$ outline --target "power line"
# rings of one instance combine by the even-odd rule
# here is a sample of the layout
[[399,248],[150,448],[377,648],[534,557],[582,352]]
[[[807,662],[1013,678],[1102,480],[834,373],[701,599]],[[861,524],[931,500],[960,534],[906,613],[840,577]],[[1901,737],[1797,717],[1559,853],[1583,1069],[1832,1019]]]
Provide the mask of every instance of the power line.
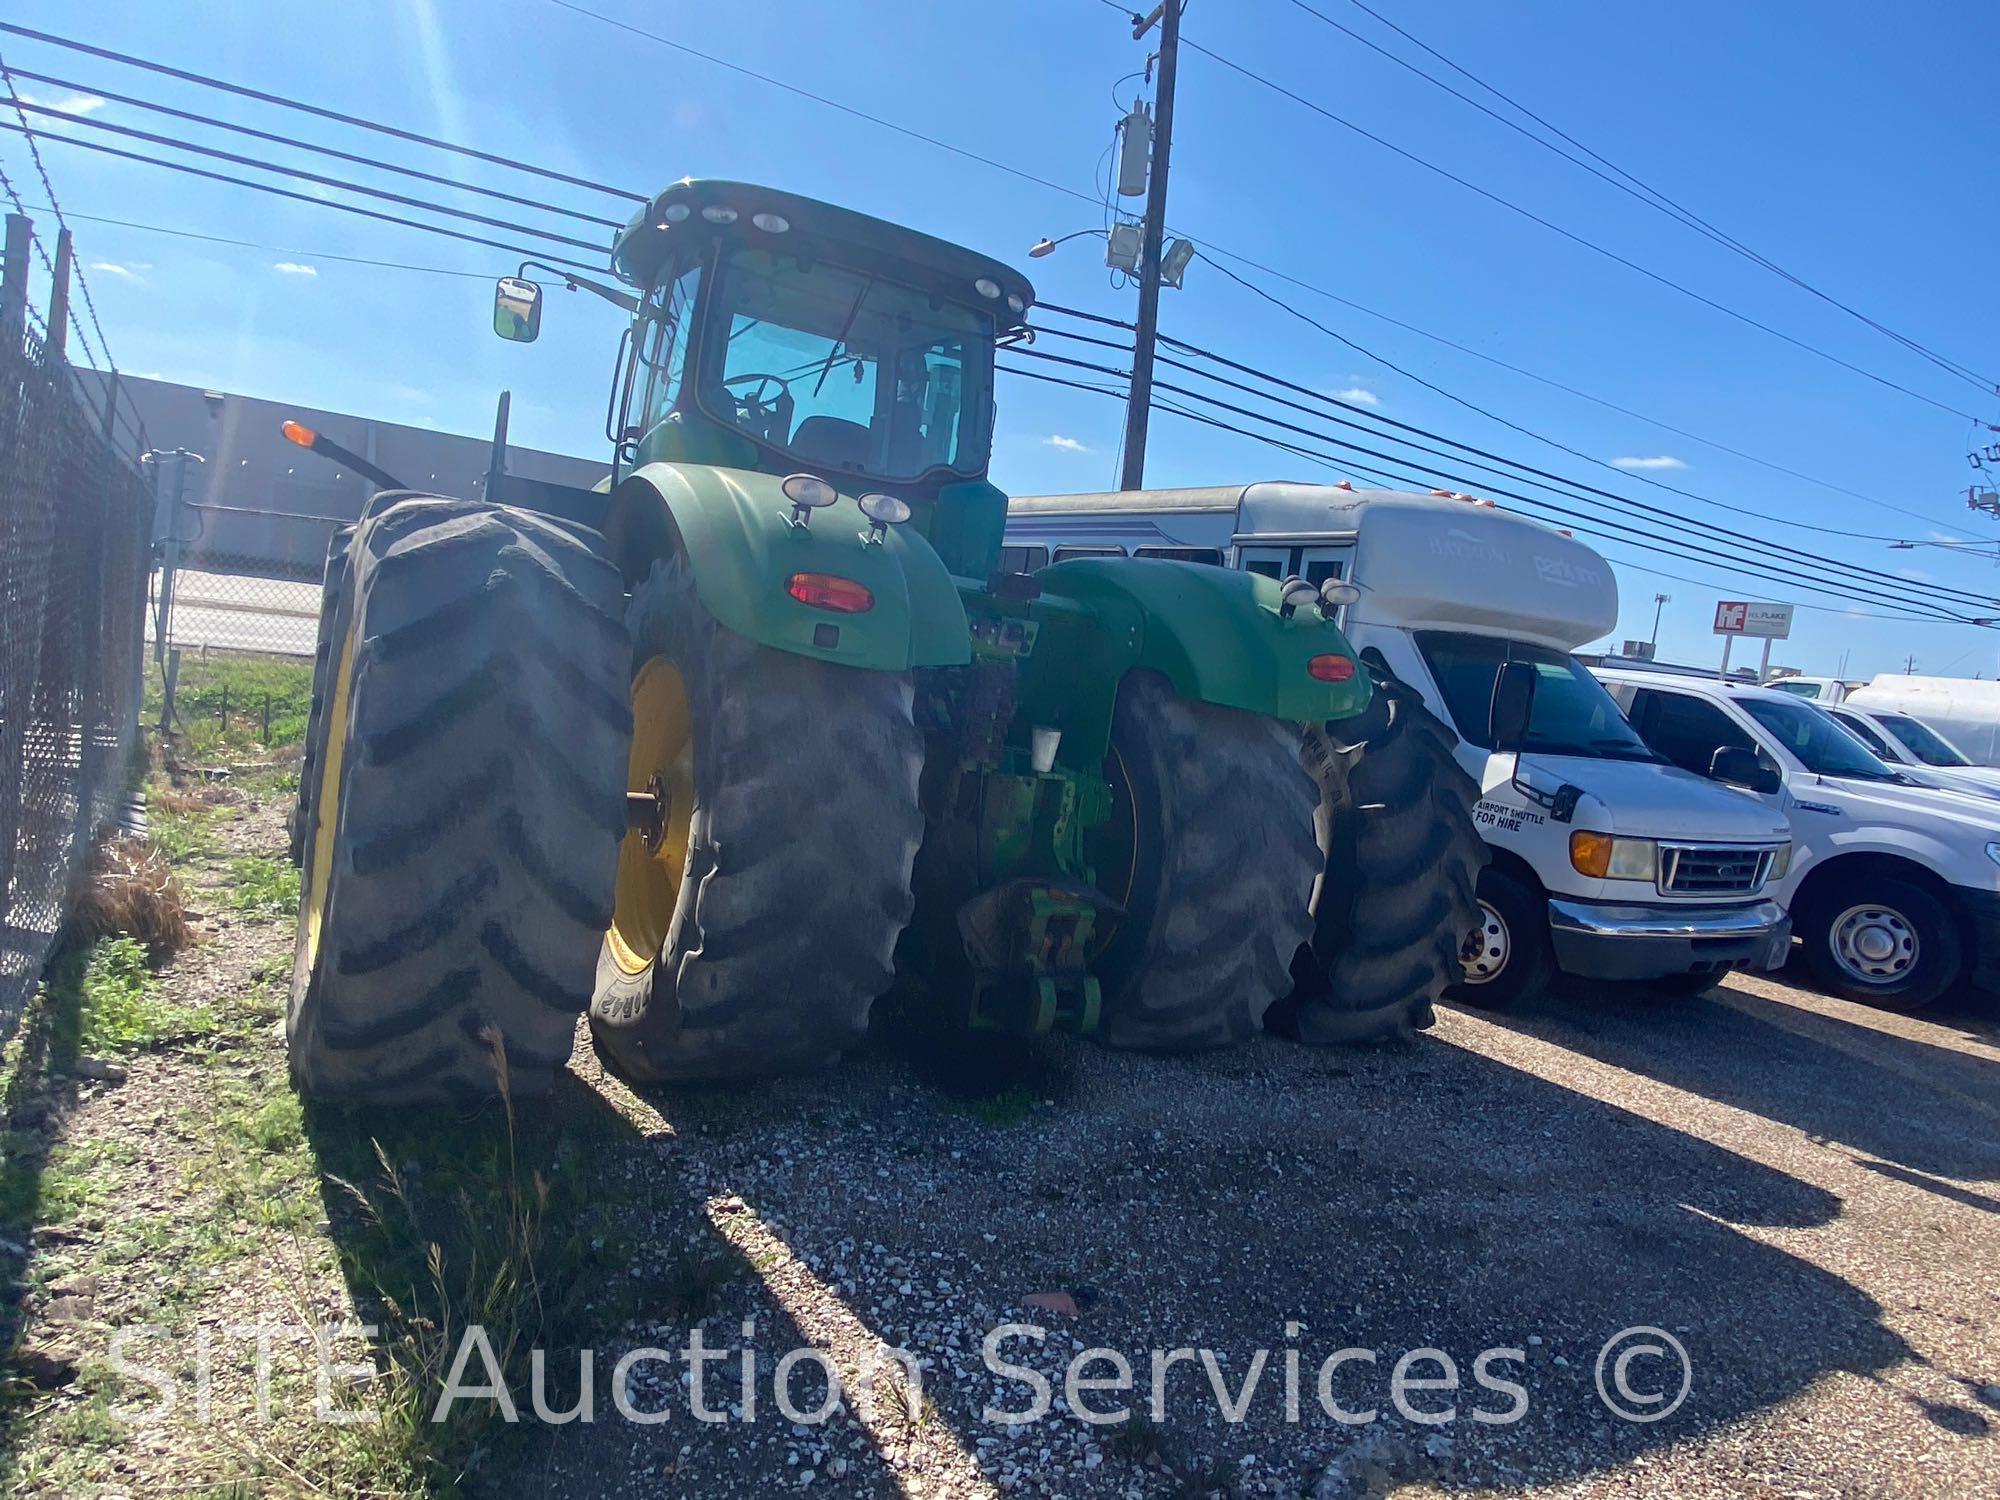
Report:
[[[73,115],[14,97],[1,102],[44,115],[55,115],[69,123],[226,162],[347,191],[487,226],[532,234],[566,246],[594,252],[603,247],[597,243],[552,231],[526,226],[300,168],[291,167],[197,143],[181,138]],[[73,138],[45,136],[49,139],[76,142]]]
[[[1650,514],[1681,530],[1747,544],[1787,561],[1796,560],[1819,568],[1829,562],[1813,553],[1718,524],[1681,517],[1675,513],[1377,413],[1165,334],[1161,342],[1181,351],[1349,415],[1337,417],[1169,356],[1162,356],[1162,363],[1264,401],[1373,436],[1417,448],[1440,458],[1451,456],[1396,435],[1406,433],[1445,444],[1464,453],[1506,466],[1508,478],[1542,487],[1561,486],[1562,497],[1596,505],[1606,501]],[[1885,570],[1833,560],[1833,565],[1902,589],[1908,581]],[[1936,592],[1954,595],[1968,603],[1983,606],[2000,605],[2000,600],[1976,592],[1940,586]],[[1123,347],[1109,341],[1057,329],[1043,328],[1053,335],[1114,348]],[[1061,313],[1069,310],[1043,303],[1039,311]],[[1715,500],[1709,502],[1728,509],[1756,514]]]
[[[547,260],[581,271],[594,271],[599,268],[544,250],[529,249],[350,204],[342,203],[239,177],[106,144],[40,132],[40,138],[241,187],[292,200],[389,223],[480,246],[503,250],[514,256]],[[0,128],[19,132],[19,127],[0,122]]]
[[[1503,427],[1599,467],[1698,502],[1740,514],[1762,517],[1765,513],[1710,497],[1642,473],[1632,474],[1592,454],[1499,415],[1492,410],[1460,396],[1392,362],[1221,265],[1209,261],[1223,275],[1274,306],[1365,357],[1428,390]],[[1801,529],[1860,540],[1894,542],[1901,538],[1793,521],[1786,522]]]
[[651,200],[644,195],[492,153],[199,74],[128,54],[57,36],[13,23],[0,22],[0,31],[266,103],[496,165],[643,204]]
[[1997,387],[1967,367],[1890,328],[1775,263],[1606,158],[1438,51],[1360,0],[1350,0],[1359,9],[1585,155],[1578,157],[1330,16],[1304,0],[1288,0],[1294,6],[1480,112],[1613,187],[1787,281],[1989,394]]
[[[16,67],[14,76],[82,93],[95,98],[363,166],[615,230],[623,226],[616,220],[548,203],[321,144],[244,125],[125,94]],[[29,105],[43,113],[54,113],[70,121],[101,126],[105,124],[59,108]]]
[[[1306,96],[1189,38],[1183,38],[1184,45],[1234,72],[1277,93],[1406,160],[1560,236],[1676,292],[1875,383],[1949,414],[1968,418],[1970,414],[1756,319],[1549,219],[1338,114]],[[1105,5],[1125,13],[1118,0],[1101,0]]]

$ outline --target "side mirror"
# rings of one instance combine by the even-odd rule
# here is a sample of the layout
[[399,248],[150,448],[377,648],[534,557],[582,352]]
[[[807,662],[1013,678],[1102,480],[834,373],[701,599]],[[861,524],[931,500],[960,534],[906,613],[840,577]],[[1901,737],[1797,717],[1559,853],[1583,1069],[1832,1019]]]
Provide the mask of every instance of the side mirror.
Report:
[[1496,675],[1489,711],[1488,736],[1494,751],[1516,750],[1526,739],[1531,722],[1539,675],[1533,664],[1525,662],[1506,662]]
[[540,286],[533,282],[515,277],[501,277],[496,282],[493,318],[493,329],[500,338],[516,342],[533,342],[538,336],[542,310]]
[[1711,758],[1709,773],[1711,779],[1738,786],[1760,794],[1776,793],[1782,785],[1780,773],[1753,749],[1741,746],[1723,746],[1717,748]]

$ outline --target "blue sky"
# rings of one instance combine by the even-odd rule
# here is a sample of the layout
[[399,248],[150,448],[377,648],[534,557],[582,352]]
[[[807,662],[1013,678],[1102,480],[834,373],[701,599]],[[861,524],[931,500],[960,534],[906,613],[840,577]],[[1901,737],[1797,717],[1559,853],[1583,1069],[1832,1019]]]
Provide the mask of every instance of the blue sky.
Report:
[[[1730,446],[1920,513],[1910,516],[1760,468],[1277,283],[1273,289],[1407,372],[1598,458],[1672,461],[1643,472],[1755,512],[1735,517],[1611,475],[1494,424],[1289,318],[1199,262],[1162,304],[1165,331],[1333,391],[1362,390],[1380,412],[1707,519],[1782,539],[1823,557],[2000,595],[1994,560],[1808,533],[1800,523],[1920,539],[2000,539],[2000,524],[1965,510],[1967,424],[1732,321],[1464,191],[1194,53],[1183,62],[1170,218],[1179,229],[1335,290],[1352,301]],[[1643,7],[1549,0],[1502,7],[1465,0],[1377,0],[1405,27],[1772,259],[1974,369],[2000,374],[1991,91],[1968,87],[1962,63],[2000,45],[2000,11],[1980,0],[1897,7],[1843,0]],[[1029,243],[1096,223],[1093,207],[536,0],[353,0],[337,9],[234,0],[162,6],[13,0],[17,21],[643,191],[685,174],[741,177],[825,197],[970,244],[1028,267],[1044,298],[1129,318],[1132,292],[1111,288],[1092,239],[1030,264]],[[489,277],[512,268],[499,253],[51,144],[43,149],[66,210],[257,242],[240,248],[76,219],[81,258],[119,365],[176,380],[477,434],[490,426],[494,391],[511,386],[520,442],[596,455],[618,315],[585,297],[554,296],[539,344],[510,347],[488,333]],[[1124,21],[1097,0],[715,4],[585,0],[593,8],[1088,193],[1114,121],[1113,87],[1141,63]],[[1605,186],[1280,0],[1191,0],[1185,34],[1497,193],[1799,337],[1983,419],[2000,422],[2000,402]],[[1110,486],[1122,408],[1098,397],[1017,381],[1003,384],[994,476],[1015,493]],[[1774,657],[1812,672],[1900,670],[1996,673],[2000,639],[1993,631],[1855,617],[1821,599]],[[8,63],[522,191],[541,183],[15,38],[1,38]],[[1647,635],[1656,591],[1668,591],[1662,654],[1713,662],[1712,602],[1759,592],[1697,558],[1662,560],[1607,541],[1625,596],[1620,635]],[[1309,463],[1241,439],[1157,415],[1147,475],[1155,485],[1324,475]],[[1,137],[0,158],[31,203],[41,201],[19,136]],[[1313,0],[1336,20],[1396,43],[1348,0]],[[463,275],[361,267],[334,255],[408,262]],[[103,103],[92,118],[161,128],[135,111]],[[575,207],[604,208],[591,194],[551,190]]]

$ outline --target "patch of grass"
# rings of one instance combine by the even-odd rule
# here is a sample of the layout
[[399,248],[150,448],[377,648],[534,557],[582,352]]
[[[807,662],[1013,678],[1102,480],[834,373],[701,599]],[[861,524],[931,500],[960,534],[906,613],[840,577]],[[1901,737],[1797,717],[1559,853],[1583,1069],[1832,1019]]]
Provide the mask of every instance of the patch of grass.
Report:
[[300,892],[300,872],[286,859],[258,856],[233,860],[230,865],[231,884],[228,891],[228,900],[235,909],[254,915],[273,917],[291,917],[297,914]]
[[1029,1118],[1039,1097],[1032,1091],[1024,1088],[1012,1088],[990,1096],[960,1101],[959,1108],[989,1126],[1008,1127],[1020,1124]]
[[218,846],[214,834],[215,811],[212,806],[183,794],[156,792],[149,799],[147,832],[155,845],[177,869],[189,866],[213,856]]
[[[218,652],[205,655],[184,651],[176,679],[174,727],[182,756],[199,764],[231,764],[245,760],[267,759],[269,751],[303,743],[310,706],[312,664],[301,659]],[[158,723],[163,685],[157,667],[148,671],[145,714],[147,723]],[[268,702],[271,734],[267,745],[264,739],[264,716]]]
[[81,1001],[68,1016],[59,1016],[58,1025],[74,1027],[74,1051],[91,1056],[130,1053],[212,1033],[216,1028],[216,1017],[208,1008],[185,1006],[164,1000],[153,992],[154,979],[144,947],[135,939],[124,936],[106,939],[59,959],[53,985],[58,991],[73,986]]

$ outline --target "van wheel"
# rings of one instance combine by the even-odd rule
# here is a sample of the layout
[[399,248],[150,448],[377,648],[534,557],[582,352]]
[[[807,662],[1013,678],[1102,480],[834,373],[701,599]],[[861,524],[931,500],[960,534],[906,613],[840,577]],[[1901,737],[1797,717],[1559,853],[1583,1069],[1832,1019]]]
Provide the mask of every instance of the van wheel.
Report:
[[1466,936],[1460,955],[1463,977],[1447,991],[1447,997],[1461,1003],[1487,1009],[1505,1009],[1545,989],[1555,969],[1548,932],[1547,904],[1540,894],[1504,872],[1488,866],[1477,879],[1475,926]]
[[1905,879],[1879,878],[1844,880],[1813,895],[1800,922],[1807,964],[1818,984],[1844,998],[1893,1010],[1912,1011],[1932,1004],[1957,980],[1963,965],[1963,940],[1951,912],[1927,890]]

